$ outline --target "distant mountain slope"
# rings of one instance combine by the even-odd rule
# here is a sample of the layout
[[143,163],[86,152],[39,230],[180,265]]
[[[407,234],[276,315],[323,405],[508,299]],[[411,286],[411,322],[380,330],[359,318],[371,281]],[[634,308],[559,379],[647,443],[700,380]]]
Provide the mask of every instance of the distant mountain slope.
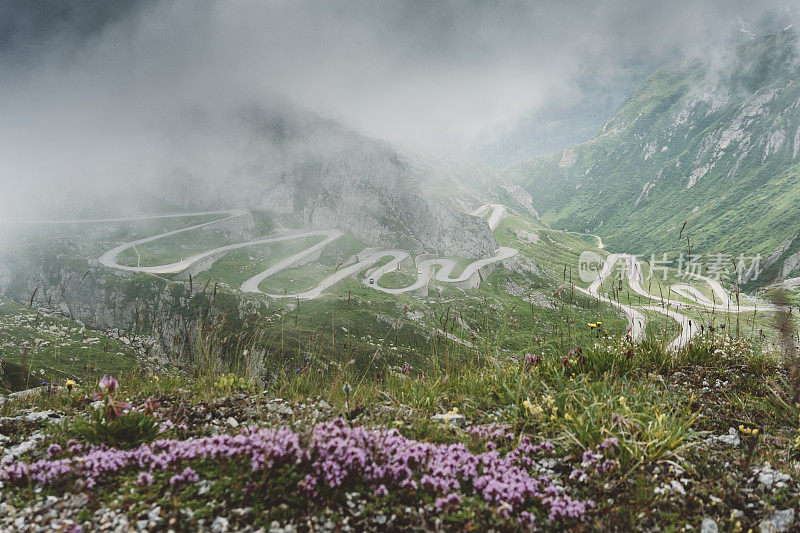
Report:
[[471,212],[478,206],[488,203],[499,203],[533,216],[538,219],[538,214],[534,208],[530,194],[519,186],[506,183],[498,180],[496,171],[473,161],[448,155],[428,154],[414,154],[414,168],[420,176],[420,181],[426,188],[443,201],[459,205],[463,211]]
[[575,94],[566,95],[563,99],[554,98],[545,105],[528,112],[504,127],[487,128],[469,149],[469,153],[477,160],[493,168],[504,168],[522,161],[540,157],[550,153],[588,140],[599,130],[607,119],[626,99],[637,85],[664,62],[654,58],[648,61],[642,60],[629,62],[613,72],[606,73],[587,70],[585,77],[579,77],[574,84]]
[[635,253],[670,252],[686,247],[677,240],[683,224],[696,252],[717,251],[734,254],[759,252],[770,259],[775,276],[788,277],[800,262],[792,259],[800,248],[800,90],[800,58],[797,35],[789,30],[743,45],[727,56],[674,63],[664,67],[646,79],[596,137],[585,143],[508,169],[502,178],[527,188],[544,221],[556,228],[599,233],[610,249]]
[[435,196],[420,181],[430,179],[430,169],[399,153],[388,143],[362,136],[337,123],[285,102],[267,107],[245,106],[226,113],[212,114],[195,111],[173,124],[166,150],[172,159],[172,177],[165,188],[167,197],[186,207],[253,207],[293,214],[312,227],[344,229],[370,245],[406,248],[413,251],[470,257],[489,256],[498,245],[485,222],[470,216],[454,200]]

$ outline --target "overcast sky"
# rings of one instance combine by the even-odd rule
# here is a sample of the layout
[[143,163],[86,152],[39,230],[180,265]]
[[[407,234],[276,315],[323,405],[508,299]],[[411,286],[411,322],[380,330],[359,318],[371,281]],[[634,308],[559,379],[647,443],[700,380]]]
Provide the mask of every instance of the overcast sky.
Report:
[[8,208],[12,196],[65,184],[91,183],[95,187],[115,187],[115,179],[158,174],[157,140],[148,128],[155,121],[187,105],[220,106],[247,100],[256,102],[275,92],[369,135],[405,145],[459,152],[477,137],[505,127],[530,111],[581,97],[581,91],[595,83],[603,83],[638,65],[656,65],[684,55],[701,55],[714,48],[747,38],[746,31],[775,30],[797,17],[787,1],[717,0],[645,1],[641,0],[496,2],[492,1],[340,1],[190,0],[119,2],[100,0],[5,0],[0,6],[0,208]]

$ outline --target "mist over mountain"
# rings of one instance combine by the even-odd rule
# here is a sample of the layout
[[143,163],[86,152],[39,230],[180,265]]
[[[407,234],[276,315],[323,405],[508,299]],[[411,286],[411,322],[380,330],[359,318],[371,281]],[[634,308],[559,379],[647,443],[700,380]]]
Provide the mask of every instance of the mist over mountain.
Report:
[[[791,28],[753,41],[714,57],[702,57],[675,62],[660,69],[641,84],[624,105],[590,141],[514,167],[503,175],[511,181],[525,185],[544,219],[557,227],[600,233],[609,245],[626,250],[669,252],[685,248],[687,235],[697,252],[761,253],[775,261],[785,254],[788,263],[783,278],[797,267],[793,254],[796,246],[798,212],[798,161],[800,141],[800,77],[797,35]],[[677,239],[685,222],[682,242]]]
[[[646,2],[614,13],[615,21],[606,27],[606,32],[591,37],[597,48],[584,50],[584,60],[571,74],[571,81],[541,103],[515,115],[505,122],[490,123],[475,137],[467,149],[471,157],[495,168],[503,168],[587,141],[599,131],[609,118],[615,114],[642,81],[663,65],[689,57],[712,57],[722,53],[727,48],[747,43],[755,38],[784,28],[797,18],[790,5],[774,5],[762,4],[763,10],[748,13],[749,9],[730,3],[705,12],[710,4],[697,2],[690,6],[664,6],[670,12],[659,12]],[[636,27],[621,27],[620,21],[634,19]],[[657,28],[648,24],[651,17],[661,20]],[[714,23],[714,29],[706,25]]]
[[63,197],[112,194],[134,183],[142,189],[158,182],[172,167],[161,161],[159,129],[165,118],[192,108],[233,108],[254,103],[266,106],[275,94],[369,137],[390,141],[400,152],[439,151],[502,166],[585,139],[624,98],[627,91],[657,66],[674,58],[696,55],[769,28],[791,15],[791,5],[781,1],[759,3],[736,1],[662,3],[625,0],[597,2],[397,2],[377,4],[354,1],[332,3],[239,1],[235,3],[143,0],[136,2],[30,2],[11,0],[0,5],[0,109],[6,126],[0,136],[1,210],[18,216],[59,205]]
[[[779,2],[755,8],[750,4],[686,4],[683,12],[622,1],[601,7],[471,3],[471,10],[451,1],[424,6],[401,3],[381,7],[352,2],[322,8],[312,3],[241,2],[232,10],[217,2],[137,2],[121,5],[72,2],[33,4],[15,1],[4,4],[0,40],[0,60],[11,75],[0,80],[0,108],[7,126],[0,135],[2,193],[0,203],[5,218],[33,218],[99,207],[130,211],[157,198],[180,206],[268,208],[291,213],[312,227],[340,227],[375,245],[401,243],[414,249],[478,257],[494,247],[494,237],[463,213],[486,199],[510,198],[491,170],[468,161],[472,157],[497,168],[587,138],[640,79],[668,59],[713,51],[784,21],[788,8]],[[546,211],[550,209],[550,177],[515,169],[511,181],[527,185],[534,198],[521,197],[524,205]],[[624,185],[641,190],[646,181],[640,173]]]
[[468,215],[462,206],[450,199],[433,195],[421,182],[431,177],[420,160],[403,155],[386,142],[368,138],[284,100],[277,99],[270,105],[244,105],[222,111],[193,110],[183,114],[167,130],[164,136],[165,150],[173,156],[170,176],[162,181],[158,196],[177,205],[194,208],[244,207],[292,214],[311,227],[344,229],[365,242],[375,246],[402,247],[415,251],[473,257],[489,254],[497,247],[491,232],[482,221]]
[[507,126],[486,131],[477,138],[470,150],[471,156],[494,168],[504,168],[519,162],[548,154],[583,142],[591,138],[625,101],[636,86],[664,62],[654,58],[650,58],[645,65],[635,65],[615,71],[609,80],[594,75],[577,83],[577,90],[574,99],[557,100],[550,105],[536,109],[517,118]]

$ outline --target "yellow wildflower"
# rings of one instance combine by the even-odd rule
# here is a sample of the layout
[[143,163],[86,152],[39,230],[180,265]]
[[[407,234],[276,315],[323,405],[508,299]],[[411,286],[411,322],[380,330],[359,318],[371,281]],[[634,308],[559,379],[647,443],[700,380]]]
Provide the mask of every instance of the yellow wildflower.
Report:
[[529,399],[527,399],[523,401],[523,407],[527,408],[525,409],[530,409],[532,408],[532,404]]
[[523,402],[523,406],[530,415],[535,417],[542,413],[543,409],[539,406],[533,404],[528,398]]

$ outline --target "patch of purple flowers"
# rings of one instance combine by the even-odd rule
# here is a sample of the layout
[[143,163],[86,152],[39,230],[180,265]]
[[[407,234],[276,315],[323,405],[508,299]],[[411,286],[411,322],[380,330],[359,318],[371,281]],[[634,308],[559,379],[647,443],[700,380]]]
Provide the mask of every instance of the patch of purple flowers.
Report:
[[461,504],[462,500],[460,496],[456,493],[450,493],[445,496],[438,498],[435,502],[435,507],[438,513],[444,510],[450,510],[456,508]]
[[62,451],[62,449],[60,445],[56,444],[50,444],[52,445],[48,446],[47,453],[48,458],[51,458],[58,454],[58,453]]
[[620,463],[616,460],[607,458],[607,454],[619,448],[617,438],[611,437],[606,439],[592,450],[587,450],[583,453],[581,465],[582,469],[574,469],[570,475],[570,479],[576,479],[579,481],[585,481],[588,477],[586,472],[600,473],[607,472],[618,467]]
[[174,486],[180,486],[184,485],[198,482],[200,478],[198,474],[191,468],[187,467],[179,474],[174,475],[170,479],[170,484]]
[[154,479],[151,473],[147,472],[140,472],[135,483],[139,486],[148,486],[153,483]]
[[515,435],[511,430],[511,426],[502,424],[492,423],[491,424],[468,426],[464,431],[471,437],[479,441],[485,442],[486,448],[490,451],[497,449],[497,446],[503,444],[513,441]]
[[[46,485],[69,479],[83,479],[89,488],[100,482],[108,482],[126,470],[141,470],[136,482],[141,485],[152,483],[152,471],[176,472],[170,479],[171,484],[177,486],[198,481],[200,476],[186,463],[201,467],[203,461],[225,462],[246,461],[254,472],[267,471],[291,465],[302,475],[296,490],[313,498],[322,497],[344,485],[367,485],[380,497],[389,491],[424,490],[434,494],[437,510],[449,510],[458,506],[464,497],[478,497],[494,507],[503,515],[525,525],[533,524],[535,515],[545,514],[550,520],[562,518],[581,518],[594,502],[574,500],[566,494],[563,486],[546,477],[530,474],[538,455],[554,451],[549,441],[534,445],[528,436],[522,436],[513,450],[503,455],[496,451],[496,446],[483,453],[471,454],[463,444],[435,444],[406,438],[397,429],[350,427],[342,419],[318,424],[307,434],[296,433],[285,427],[279,429],[250,427],[237,435],[221,435],[186,440],[162,439],[128,451],[101,446],[88,446],[71,457],[54,460],[40,460],[29,464],[19,461],[0,465],[0,480],[13,483],[30,482]],[[475,434],[492,440],[514,438],[507,427],[491,425],[471,430]],[[584,459],[597,460],[592,454]]]
[[525,356],[525,370],[527,371],[534,367],[539,366],[542,361],[542,357],[537,354],[527,353]]

